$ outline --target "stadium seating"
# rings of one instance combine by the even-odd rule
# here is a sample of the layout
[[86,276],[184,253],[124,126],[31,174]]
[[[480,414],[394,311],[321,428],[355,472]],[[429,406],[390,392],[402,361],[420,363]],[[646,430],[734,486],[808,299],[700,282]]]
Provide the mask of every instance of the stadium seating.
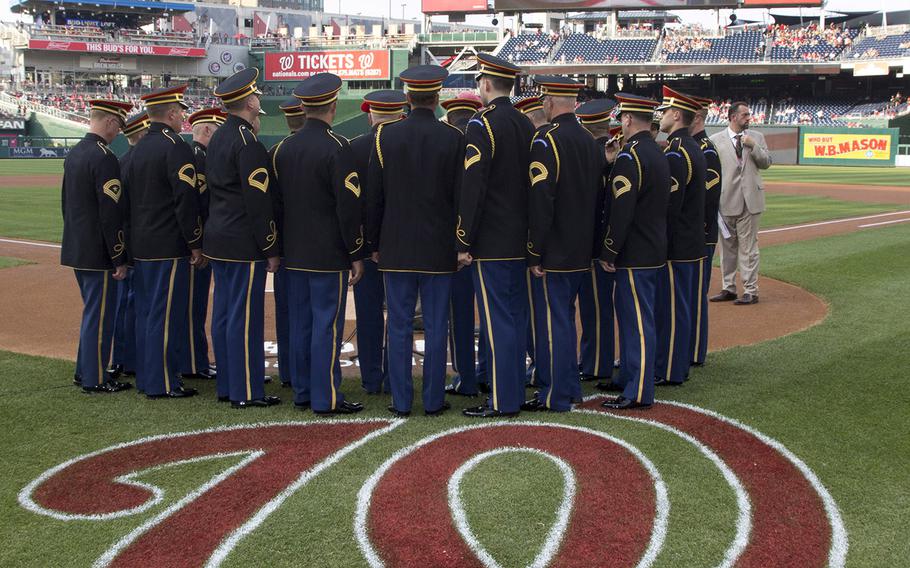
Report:
[[537,63],[546,59],[558,39],[558,36],[543,34],[520,34],[508,40],[499,52],[499,56],[509,61],[517,63]]
[[910,31],[902,33],[882,36],[876,36],[870,35],[860,40],[855,46],[852,52],[852,57],[856,59],[868,59],[892,57],[910,56]]
[[653,57],[657,42],[657,38],[635,39],[612,39],[599,40],[588,34],[578,33],[567,37],[554,56],[554,61],[577,62],[631,62],[650,61]]
[[838,59],[844,49],[851,45],[860,31],[856,29],[841,30],[834,28],[819,30],[813,26],[809,27],[793,29],[787,28],[773,28],[768,34],[772,42],[770,57],[771,61],[832,61]]
[[[681,38],[669,37],[665,38],[661,54],[663,60],[669,62],[712,62],[716,63],[757,61],[761,58],[760,51],[761,47],[764,43],[764,37],[761,31],[751,30],[749,31],[737,32],[725,37],[717,38]],[[695,46],[690,48],[690,43]]]

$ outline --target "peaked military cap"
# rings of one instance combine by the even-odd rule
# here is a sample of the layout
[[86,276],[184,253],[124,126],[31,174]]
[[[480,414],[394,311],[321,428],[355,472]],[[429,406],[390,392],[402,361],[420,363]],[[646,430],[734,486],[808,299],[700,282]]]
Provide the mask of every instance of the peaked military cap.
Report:
[[541,96],[577,97],[583,85],[567,77],[559,76],[538,75],[534,77],[535,83],[541,87]]
[[242,99],[254,94],[261,95],[262,93],[256,85],[259,74],[258,68],[252,67],[248,67],[235,73],[220,83],[213,91],[214,96],[221,99],[223,103],[228,104]]
[[325,72],[315,74],[298,84],[293,91],[293,95],[300,100],[303,107],[315,107],[327,105],[337,100],[340,91],[342,87],[342,82],[341,78],[334,74]]
[[608,99],[594,99],[583,104],[576,110],[576,114],[580,120],[582,124],[594,124],[609,121],[611,117],[612,110],[616,105],[615,101]]
[[133,107],[132,103],[127,102],[102,99],[93,99],[88,101],[91,110],[99,110],[113,114],[119,118],[122,124],[125,124],[127,119],[128,113]]
[[701,105],[701,108],[708,109],[713,103],[713,99],[708,97],[689,96],[691,99]]
[[467,111],[474,112],[483,107],[481,99],[474,93],[470,91],[463,91],[454,98],[441,102],[440,105],[445,109],[447,113],[457,111]]
[[660,106],[657,107],[656,110],[665,110],[673,108],[689,111],[695,113],[702,107],[701,104],[688,95],[683,94],[665,85],[663,87],[663,100]]
[[219,108],[207,108],[195,112],[190,115],[188,119],[189,125],[194,125],[202,123],[213,123],[219,125],[223,124],[226,119],[226,114]]
[[392,115],[397,115],[403,113],[407,103],[407,98],[404,92],[399,90],[385,89],[371,92],[364,97],[361,107],[362,112]]
[[487,53],[481,53],[477,55],[478,69],[477,79],[484,75],[499,77],[512,80],[522,71],[519,67],[504,59]]
[[518,110],[524,114],[527,114],[538,110],[542,110],[543,104],[540,97],[534,96],[520,98],[513,102],[513,106]]
[[306,112],[301,103],[301,100],[295,97],[286,100],[279,104],[279,110],[287,117],[305,116]]
[[659,106],[660,102],[642,96],[631,94],[621,93],[617,93],[615,97],[618,104],[618,113],[629,112],[633,112],[651,114]]
[[142,112],[133,115],[127,119],[121,132],[126,136],[130,136],[150,127],[150,121],[147,112]]
[[445,68],[437,65],[420,65],[406,69],[398,76],[406,86],[408,92],[425,92],[429,93],[439,91],[442,87],[442,83],[449,73]]
[[162,104],[177,103],[184,109],[188,109],[189,107],[184,100],[184,93],[188,85],[181,85],[181,86],[155,90],[150,93],[141,96],[140,99],[145,103],[146,107]]

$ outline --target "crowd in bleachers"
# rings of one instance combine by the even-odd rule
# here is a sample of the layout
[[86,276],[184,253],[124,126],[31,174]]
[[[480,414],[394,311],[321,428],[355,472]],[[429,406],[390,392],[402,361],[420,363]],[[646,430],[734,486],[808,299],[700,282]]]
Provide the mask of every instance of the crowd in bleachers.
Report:
[[722,63],[756,61],[763,57],[764,38],[761,31],[755,30],[744,30],[730,33],[723,37],[712,38],[680,36],[675,34],[666,36],[661,50],[661,59],[668,62],[705,62]]
[[777,60],[831,61],[838,58],[842,51],[851,45],[859,30],[840,28],[832,24],[826,27],[821,27],[814,23],[804,27],[791,28],[784,25],[770,25],[764,34],[771,42],[771,60]]
[[97,26],[47,25],[36,23],[30,26],[24,25],[24,29],[28,30],[33,38],[69,41],[81,41],[123,43],[146,43],[158,45],[195,46],[200,42],[193,32],[182,32],[162,30],[146,31],[142,29],[112,28],[105,30]]
[[910,56],[910,31],[905,32],[885,35],[868,35],[857,42],[853,50],[852,57],[855,59],[871,59],[889,57],[901,57]]
[[500,52],[500,56],[510,61],[518,63],[526,63],[539,62],[545,60],[553,47],[560,38],[559,34],[555,32],[544,33],[539,30],[533,34],[519,34],[508,39]]

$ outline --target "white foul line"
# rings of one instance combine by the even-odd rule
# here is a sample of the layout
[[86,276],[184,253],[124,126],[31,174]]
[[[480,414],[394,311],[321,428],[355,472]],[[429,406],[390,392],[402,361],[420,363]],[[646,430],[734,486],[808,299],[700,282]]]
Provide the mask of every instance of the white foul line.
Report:
[[0,238],[0,242],[15,244],[35,246],[40,247],[53,248],[60,249],[61,245],[57,244],[36,242],[23,240],[13,239]]
[[904,222],[910,221],[910,218],[899,219],[869,224],[860,225],[859,228],[865,228],[874,227]]
[[815,227],[841,223],[857,221],[899,215],[910,214],[910,210],[909,210],[895,212],[864,216],[820,222],[792,226],[772,229],[768,229],[759,231],[759,234],[767,234]]

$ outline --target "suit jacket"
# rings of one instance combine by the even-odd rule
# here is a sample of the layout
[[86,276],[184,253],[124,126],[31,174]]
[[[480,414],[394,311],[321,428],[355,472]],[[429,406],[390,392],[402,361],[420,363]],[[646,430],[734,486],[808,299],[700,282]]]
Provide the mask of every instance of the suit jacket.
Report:
[[716,147],[720,158],[722,169],[722,189],[720,201],[720,212],[723,216],[734,217],[741,215],[745,211],[753,215],[763,212],[765,208],[765,198],[763,190],[763,181],[758,170],[770,168],[771,158],[763,135],[759,131],[747,130],[743,132],[756,141],[753,149],[743,146],[742,166],[737,159],[735,149],[727,128],[709,137]]

